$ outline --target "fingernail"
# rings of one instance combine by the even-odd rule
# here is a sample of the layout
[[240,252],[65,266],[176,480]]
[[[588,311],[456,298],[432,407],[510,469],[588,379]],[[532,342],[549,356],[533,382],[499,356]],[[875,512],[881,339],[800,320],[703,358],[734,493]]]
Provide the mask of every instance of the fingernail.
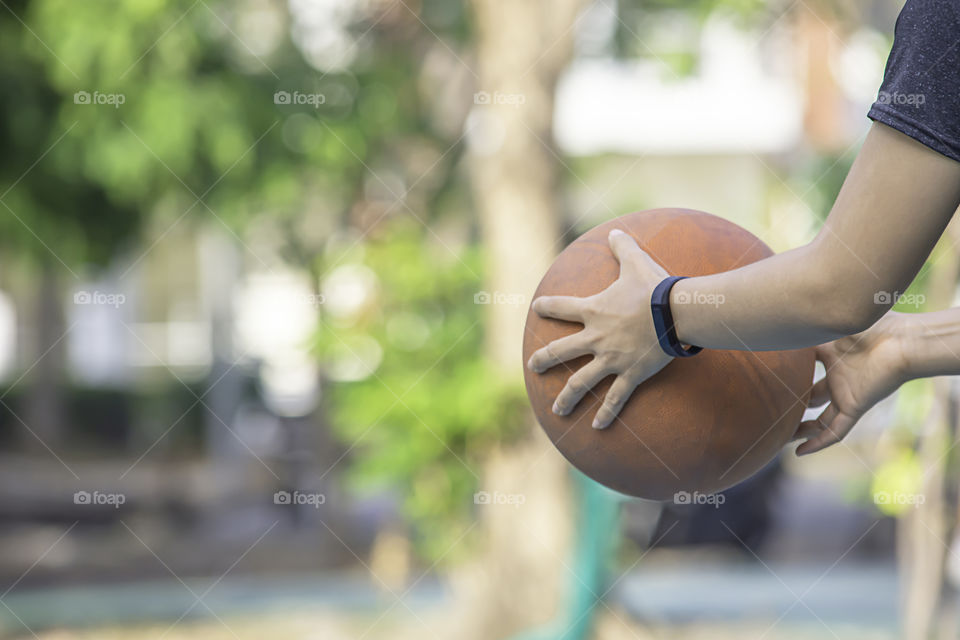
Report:
[[552,411],[557,415],[563,415],[563,413],[561,407],[556,402],[553,404]]
[[600,429],[604,428],[605,424],[604,426],[597,417],[593,420],[592,427],[594,429]]
[[614,228],[609,233],[610,236],[621,234],[625,234],[622,230]]

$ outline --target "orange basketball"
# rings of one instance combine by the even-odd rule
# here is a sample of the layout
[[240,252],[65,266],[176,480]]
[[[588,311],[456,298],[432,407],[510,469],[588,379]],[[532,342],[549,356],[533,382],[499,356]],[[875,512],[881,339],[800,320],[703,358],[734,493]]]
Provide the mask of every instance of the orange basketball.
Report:
[[[676,359],[637,388],[610,427],[595,431],[590,425],[614,377],[609,376],[588,394],[567,417],[555,415],[550,408],[571,374],[593,358],[585,355],[537,374],[525,366],[533,352],[557,339],[583,329],[581,324],[541,317],[529,309],[525,328],[523,354],[526,389],[537,418],[556,448],[577,468],[600,483],[628,495],[657,500],[671,499],[678,491],[712,493],[731,487],[761,469],[790,439],[801,421],[812,382],[815,358],[813,349],[750,352],[705,349],[694,357]],[[708,213],[683,209],[657,209],[629,214],[593,228],[568,246],[547,271],[533,298],[543,295],[590,296],[603,290],[618,278],[620,268],[608,245],[608,233],[615,227],[631,235],[669,274],[693,277],[727,271],[773,255],[760,239],[734,223]]]

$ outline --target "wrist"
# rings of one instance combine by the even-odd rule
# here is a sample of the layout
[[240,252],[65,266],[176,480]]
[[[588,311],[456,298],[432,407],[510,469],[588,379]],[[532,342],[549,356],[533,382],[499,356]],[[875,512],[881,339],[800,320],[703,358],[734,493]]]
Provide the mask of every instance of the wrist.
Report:
[[685,324],[682,319],[689,317],[686,312],[687,308],[691,305],[691,295],[688,288],[691,284],[689,278],[677,282],[671,289],[669,297],[669,303],[672,314],[675,332],[677,337],[681,344],[685,347],[692,345],[685,331]]
[[675,357],[690,357],[700,352],[703,348],[687,344],[679,338],[676,328],[674,313],[677,306],[686,303],[685,294],[673,295],[676,285],[688,278],[684,276],[667,276],[656,285],[651,295],[651,309],[654,327],[660,347],[668,355]]
[[922,357],[918,357],[922,340],[922,328],[914,316],[918,315],[890,311],[883,317],[884,325],[882,342],[888,346],[894,374],[903,382],[924,376],[923,372],[918,369],[918,364],[922,361]]

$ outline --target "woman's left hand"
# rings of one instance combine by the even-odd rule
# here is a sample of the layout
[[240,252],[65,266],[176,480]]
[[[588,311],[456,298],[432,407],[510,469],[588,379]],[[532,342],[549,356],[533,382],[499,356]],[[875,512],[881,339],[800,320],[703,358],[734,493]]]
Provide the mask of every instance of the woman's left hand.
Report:
[[532,309],[541,316],[582,323],[584,329],[572,335],[554,341],[534,353],[528,361],[529,368],[538,373],[583,355],[592,354],[595,358],[572,374],[554,403],[553,412],[559,415],[567,415],[588,392],[610,374],[617,375],[591,425],[599,430],[610,425],[637,386],[668,364],[673,358],[663,351],[658,342],[651,310],[651,296],[654,288],[669,274],[637,245],[632,236],[614,228],[609,235],[610,246],[620,265],[619,278],[602,292],[585,298],[566,296],[542,296],[534,301]]
[[888,396],[908,379],[908,353],[913,353],[906,344],[910,336],[915,334],[919,314],[905,314],[890,311],[866,331],[820,345],[816,349],[816,358],[824,364],[826,375],[813,386],[808,405],[814,407],[829,403],[817,418],[801,423],[794,438],[806,440],[796,448],[797,455],[805,455],[819,451],[841,441],[869,409]]

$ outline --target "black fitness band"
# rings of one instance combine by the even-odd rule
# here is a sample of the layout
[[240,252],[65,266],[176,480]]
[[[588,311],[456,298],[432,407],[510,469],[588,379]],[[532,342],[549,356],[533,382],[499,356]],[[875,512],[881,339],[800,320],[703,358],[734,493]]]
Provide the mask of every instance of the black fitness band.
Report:
[[670,291],[675,283],[687,277],[684,276],[669,276],[663,280],[654,288],[651,298],[651,307],[655,329],[659,343],[663,351],[672,357],[690,357],[702,351],[702,347],[694,346],[684,349],[681,345],[676,333],[670,306]]

